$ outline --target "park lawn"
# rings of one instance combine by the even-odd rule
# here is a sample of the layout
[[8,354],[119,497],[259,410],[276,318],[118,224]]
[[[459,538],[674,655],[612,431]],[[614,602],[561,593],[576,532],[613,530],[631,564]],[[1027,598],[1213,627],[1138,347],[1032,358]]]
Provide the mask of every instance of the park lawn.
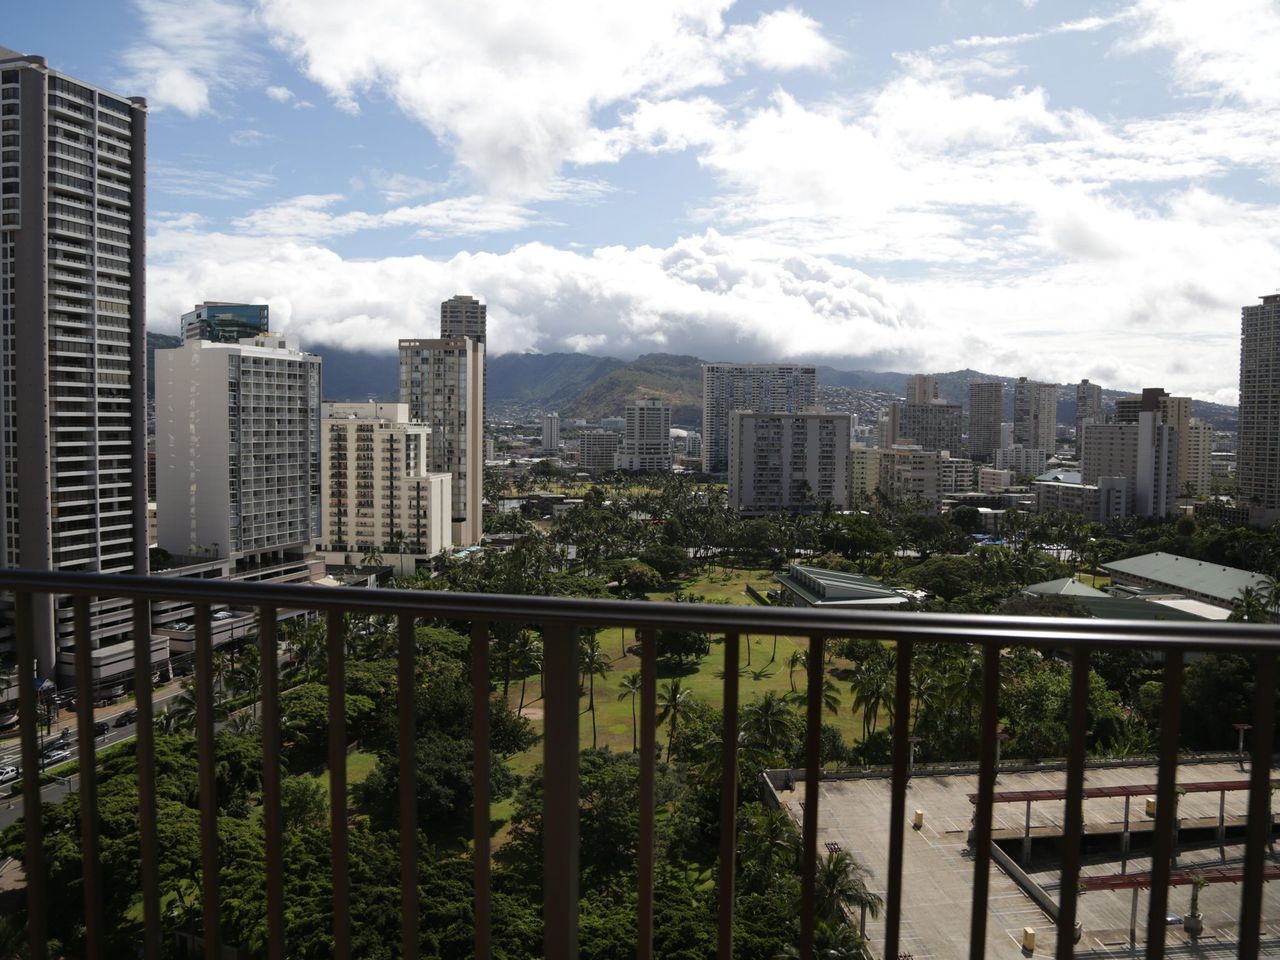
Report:
[[[630,697],[618,698],[621,681],[628,674],[640,670],[640,660],[633,650],[633,631],[613,627],[598,634],[602,650],[612,659],[612,669],[603,677],[595,677],[596,725],[597,745],[621,752],[632,750],[632,714]],[[770,691],[785,693],[792,689],[786,662],[794,650],[808,651],[808,638],[778,636],[775,655],[773,634],[743,637],[739,663],[746,669],[750,644],[750,669],[768,669],[758,680],[748,673],[740,676],[740,702],[744,705]],[[722,700],[725,645],[713,639],[709,655],[695,665],[659,664],[658,687],[677,676],[697,700],[720,707]],[[757,569],[718,569],[684,583],[682,590],[739,604],[755,603],[744,591],[747,582],[763,593],[773,585],[772,571]],[[835,657],[825,669],[836,685],[842,703],[837,715],[825,714],[824,722],[835,724],[850,745],[858,740],[861,730],[861,714],[852,711],[848,684],[832,674],[847,669],[849,664]],[[539,733],[543,730],[540,679],[533,675],[527,681],[524,712]],[[541,744],[509,761],[514,772],[525,776],[542,760]],[[589,697],[585,691],[580,700],[579,742],[585,748],[592,744],[592,719],[588,707]],[[507,699],[514,710],[520,703],[519,683],[512,683]],[[803,667],[794,671],[796,689],[803,689],[806,680]],[[650,594],[652,600],[670,600],[670,591]],[[658,731],[658,742],[665,750],[667,727]]]
[[[373,772],[378,760],[375,753],[358,750],[347,755],[346,773],[348,788],[362,782]],[[329,773],[327,768],[315,777],[323,788],[327,797],[329,788]]]

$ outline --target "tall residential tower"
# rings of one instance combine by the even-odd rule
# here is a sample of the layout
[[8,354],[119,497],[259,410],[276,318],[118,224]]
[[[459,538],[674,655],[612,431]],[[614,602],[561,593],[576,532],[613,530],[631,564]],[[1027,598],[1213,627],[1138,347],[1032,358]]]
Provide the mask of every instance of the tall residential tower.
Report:
[[[0,48],[0,380],[0,499],[5,507],[0,528],[0,564],[30,569],[114,573],[148,572],[146,464],[145,205],[147,106],[142,98],[123,98],[50,69],[43,58]],[[90,626],[95,679],[133,670],[132,619],[128,601],[96,601]],[[45,678],[72,670],[74,641],[69,597],[54,602],[36,597],[33,621],[38,675]],[[0,625],[0,650],[12,646],[12,626]]]
[[1237,475],[1241,497],[1250,506],[1266,511],[1280,511],[1280,293],[1261,296],[1261,303],[1242,307],[1240,368],[1239,438]]
[[703,442],[703,470],[709,473],[725,473],[729,467],[730,415],[735,410],[762,413],[797,413],[814,406],[816,399],[816,366],[712,363],[704,365]]

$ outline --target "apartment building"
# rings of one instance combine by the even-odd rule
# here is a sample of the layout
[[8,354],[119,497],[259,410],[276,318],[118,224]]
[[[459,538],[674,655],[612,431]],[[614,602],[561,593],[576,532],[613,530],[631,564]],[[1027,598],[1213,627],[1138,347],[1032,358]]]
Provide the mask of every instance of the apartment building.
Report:
[[972,382],[969,386],[969,421],[967,450],[970,458],[980,463],[986,463],[990,461],[1000,442],[1000,429],[1003,413],[1003,384],[997,381]]
[[625,424],[618,461],[619,468],[627,471],[650,472],[671,471],[672,465],[671,423],[671,406],[657,399],[647,398],[628,402],[624,409]]
[[[34,570],[144,574],[148,572],[146,461],[145,216],[147,105],[141,97],[123,97],[50,68],[45,59],[0,47],[0,434],[0,564]],[[91,602],[91,673],[103,681],[132,671],[134,626],[130,602],[117,600]],[[70,598],[35,598],[32,623],[38,677],[66,682],[73,671],[75,642]],[[12,609],[0,603],[0,653],[13,653]],[[138,634],[150,636],[149,624],[138,624]]]
[[1046,471],[1048,458],[1047,451],[1040,449],[1031,449],[1015,444],[1015,445],[995,451],[994,464],[997,469],[1010,471],[1017,475],[1038,476]]
[[302,351],[296,340],[269,334],[232,344],[191,339],[178,348],[155,351],[158,540],[160,547],[176,557],[193,554],[230,558],[236,569],[309,563],[321,533],[321,358]]
[[1101,385],[1092,383],[1087,379],[1083,379],[1076,387],[1076,453],[1079,458],[1081,451],[1081,441],[1083,433],[1083,424],[1091,422],[1102,422],[1103,416],[1102,390]]
[[848,456],[849,486],[848,502],[851,508],[868,502],[873,498],[879,483],[881,449],[854,444],[850,450]]
[[1211,494],[1211,467],[1215,432],[1209,424],[1195,418],[1190,418],[1184,431],[1179,437],[1179,497],[1187,492],[1196,497],[1204,497]]
[[749,515],[816,510],[828,502],[840,510],[847,505],[849,493],[849,436],[851,424],[849,414],[813,411],[790,414],[773,414],[733,411],[730,416],[729,501],[739,512]]
[[1239,439],[1237,474],[1241,499],[1267,519],[1280,514],[1280,412],[1280,293],[1262,296],[1260,304],[1242,306],[1241,324]]
[[1103,477],[1124,477],[1128,482],[1126,492],[1126,513],[1146,517],[1163,517],[1173,511],[1178,489],[1178,436],[1176,428],[1164,422],[1158,410],[1141,411],[1137,423],[1085,423],[1082,443],[1081,478],[1084,484],[1098,484]]
[[558,411],[543,415],[541,423],[541,441],[542,451],[547,454],[556,455],[559,451],[561,439],[561,425]]
[[1056,448],[1057,384],[1030,381],[1022,376],[1014,386],[1013,443],[1028,448],[1041,449],[1052,455]]
[[1036,497],[1036,508],[1038,513],[1055,512],[1066,512],[1078,515],[1089,521],[1104,523],[1114,519],[1122,519],[1128,515],[1129,483],[1125,477],[1101,477],[1093,484],[1053,481],[1036,481],[1031,485]]
[[366,550],[374,547],[382,553],[384,563],[396,565],[400,576],[409,575],[417,564],[452,546],[451,476],[428,470],[429,432],[426,424],[410,421],[407,403],[343,403],[325,402],[321,422],[324,505],[319,546],[328,563],[355,563]]
[[618,454],[621,438],[620,434],[611,430],[597,429],[581,433],[579,439],[579,466],[581,470],[595,475],[612,472],[618,468]]
[[958,454],[963,450],[963,419],[961,406],[936,399],[926,403],[916,403],[894,404],[901,409],[897,413],[897,436],[893,438],[893,442],[916,444],[927,450],[952,451]]
[[939,487],[941,495],[950,495],[971,492],[975,489],[975,463],[971,459],[950,457],[946,451],[941,451],[939,462]]
[[941,463],[941,452],[924,450],[920,445],[896,444],[881,452],[880,463],[879,490],[890,500],[922,503],[936,508],[940,501],[942,492]]
[[816,402],[816,367],[801,365],[712,363],[704,365],[703,426],[703,470],[709,473],[725,473],[729,467],[730,413],[736,410],[763,413],[796,413],[813,407]]
[[400,402],[408,405],[410,419],[426,424],[431,430],[427,466],[430,473],[450,473],[452,480],[453,542],[464,547],[479,543],[483,532],[484,380],[484,344],[469,336],[454,336],[431,339],[400,340]]

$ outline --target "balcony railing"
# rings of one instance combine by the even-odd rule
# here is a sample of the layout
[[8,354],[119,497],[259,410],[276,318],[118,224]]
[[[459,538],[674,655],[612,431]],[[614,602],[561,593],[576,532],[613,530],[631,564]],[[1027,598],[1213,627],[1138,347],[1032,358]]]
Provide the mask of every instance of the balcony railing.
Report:
[[[739,662],[741,635],[770,633],[808,638],[807,689],[822,689],[825,646],[835,638],[863,637],[896,643],[895,717],[910,717],[913,645],[924,643],[972,644],[982,651],[981,742],[972,828],[973,879],[968,941],[971,959],[986,955],[993,808],[997,770],[1001,651],[1024,644],[1066,653],[1071,663],[1070,751],[1066,761],[1058,931],[1073,930],[1080,880],[1090,652],[1107,648],[1144,649],[1164,659],[1154,828],[1146,948],[1147,960],[1164,957],[1168,888],[1188,880],[1170,872],[1175,830],[1180,697],[1185,653],[1206,650],[1254,657],[1256,680],[1238,957],[1254,960],[1259,954],[1267,848],[1271,832],[1270,796],[1278,637],[1274,627],[1219,623],[1111,621],[748,607],[307,586],[0,570],[0,589],[14,596],[19,663],[33,663],[33,599],[39,595],[70,595],[74,601],[78,698],[91,702],[90,598],[132,599],[136,623],[148,623],[151,602],[194,603],[202,912],[205,957],[218,957],[219,905],[211,606],[258,609],[264,766],[263,779],[268,957],[288,957],[285,941],[277,610],[315,610],[327,618],[328,740],[334,957],[351,957],[344,671],[346,614],[393,616],[398,624],[400,939],[405,958],[419,954],[415,769],[415,627],[420,619],[470,621],[474,800],[474,947],[476,958],[491,957],[489,743],[490,635],[495,623],[541,624],[544,638],[544,956],[565,960],[578,956],[579,667],[576,630],[609,626],[633,629],[641,652],[637,957],[654,957],[657,630],[698,630],[723,637],[726,665]],[[733,957],[738,761],[739,675],[728,668],[724,674],[719,836],[718,957]],[[144,956],[162,957],[152,695],[145,682],[136,691]],[[912,763],[909,724],[893,724],[890,822],[883,933],[873,952],[883,958],[901,958],[904,843],[907,835],[906,802]],[[807,697],[798,956],[815,957],[822,696]],[[79,770],[86,958],[103,956],[102,878],[96,816],[96,772],[90,762]],[[48,957],[45,911],[54,892],[44,888],[39,779],[28,775],[23,782],[30,956]],[[37,692],[31,671],[19,672],[21,753],[24,772],[37,770]],[[78,712],[79,755],[93,756],[93,712]],[[151,676],[151,648],[137,644],[134,675]],[[1071,957],[1075,947],[1069,934],[1056,938],[1056,957]]]

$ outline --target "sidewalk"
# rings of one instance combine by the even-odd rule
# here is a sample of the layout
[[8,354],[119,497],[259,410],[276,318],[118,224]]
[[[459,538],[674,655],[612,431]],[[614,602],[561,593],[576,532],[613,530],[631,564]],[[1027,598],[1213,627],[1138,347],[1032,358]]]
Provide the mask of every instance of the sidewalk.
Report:
[[[129,709],[137,708],[133,694],[127,694],[115,703],[107,706],[93,708],[93,722],[104,720],[112,723],[122,713]],[[44,738],[60,738],[62,730],[67,729],[69,738],[76,736],[79,711],[74,712],[59,708],[57,712],[57,718]],[[181,690],[181,678],[164,683],[152,691],[153,703],[171,697]],[[15,728],[0,735],[0,751],[16,748],[19,737],[19,729]]]

